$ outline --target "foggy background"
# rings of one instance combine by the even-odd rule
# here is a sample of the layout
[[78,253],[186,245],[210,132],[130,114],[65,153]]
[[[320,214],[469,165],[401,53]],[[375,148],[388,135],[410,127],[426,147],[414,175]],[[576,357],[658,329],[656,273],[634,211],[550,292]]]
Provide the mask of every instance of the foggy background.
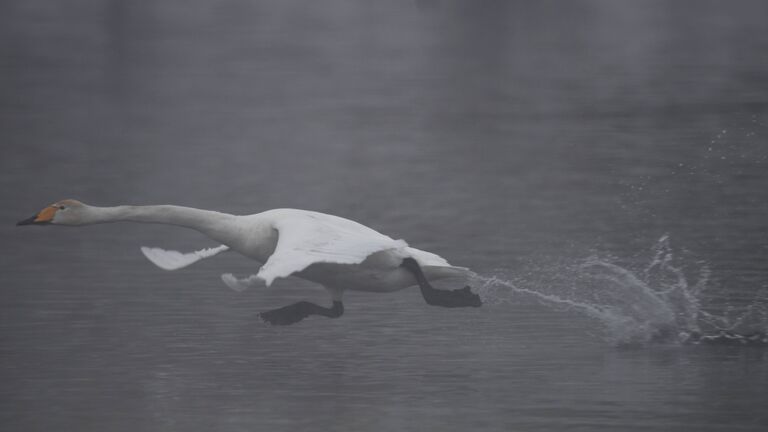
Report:
[[12,226],[48,204],[67,197],[98,205],[169,203],[246,214],[287,206],[348,217],[482,274],[499,274],[533,283],[553,277],[554,265],[598,253],[610,255],[629,269],[642,268],[654,243],[666,233],[688,267],[707,266],[711,297],[716,304],[746,304],[768,287],[767,248],[768,3],[757,1],[390,1],[53,1],[0,1],[0,235],[2,239],[0,323],[0,412],[3,430],[419,430],[423,429],[612,430],[630,420],[638,429],[721,429],[727,425],[757,431],[768,423],[763,407],[768,379],[763,351],[621,353],[600,339],[586,319],[531,305],[489,307],[477,312],[428,309],[415,290],[383,295],[347,293],[345,316],[276,330],[260,326],[254,314],[302,299],[326,302],[325,293],[293,278],[237,295],[219,281],[219,273],[254,274],[260,265],[235,255],[220,256],[179,272],[163,272],[144,260],[140,245],[189,250],[213,245],[199,234],[169,227],[122,224],[66,229]]

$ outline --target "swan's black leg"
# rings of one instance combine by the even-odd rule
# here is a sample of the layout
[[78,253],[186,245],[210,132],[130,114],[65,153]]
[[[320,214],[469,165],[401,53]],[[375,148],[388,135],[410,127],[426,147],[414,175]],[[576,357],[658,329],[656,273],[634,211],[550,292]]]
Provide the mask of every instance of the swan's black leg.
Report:
[[430,285],[417,261],[412,258],[405,258],[402,263],[401,266],[413,273],[417,281],[424,299],[429,305],[447,307],[478,307],[482,305],[480,297],[476,294],[471,292],[469,285],[461,289],[451,290],[439,290],[434,288]]
[[334,301],[332,308],[323,307],[313,303],[304,301],[301,301],[287,306],[261,313],[258,316],[265,322],[272,325],[288,325],[296,323],[312,315],[319,315],[331,318],[337,318],[343,315],[344,309],[341,301]]

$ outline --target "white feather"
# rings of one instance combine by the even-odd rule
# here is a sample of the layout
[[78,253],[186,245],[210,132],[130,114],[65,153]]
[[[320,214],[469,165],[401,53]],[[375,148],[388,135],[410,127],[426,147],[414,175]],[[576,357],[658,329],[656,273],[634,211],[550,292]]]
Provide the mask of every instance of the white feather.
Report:
[[202,259],[211,257],[230,249],[225,244],[214,248],[208,248],[188,253],[184,253],[172,250],[166,250],[159,248],[140,247],[142,252],[152,263],[165,270],[176,270],[190,265]]
[[448,262],[448,261],[436,254],[429,252],[410,247],[405,248],[409,257],[416,259],[419,264],[423,266],[437,266],[446,267],[451,265]]
[[237,292],[242,292],[252,286],[256,285],[261,279],[256,276],[257,275],[252,275],[244,279],[238,279],[232,273],[221,274],[221,279],[228,287]]
[[347,219],[315,212],[282,210],[274,222],[274,227],[278,232],[278,238],[275,250],[257,274],[269,286],[276,278],[285,277],[303,270],[312,264],[323,263],[348,264],[360,264],[373,253],[388,250],[406,250],[408,245],[405,241],[393,239],[361,224]]

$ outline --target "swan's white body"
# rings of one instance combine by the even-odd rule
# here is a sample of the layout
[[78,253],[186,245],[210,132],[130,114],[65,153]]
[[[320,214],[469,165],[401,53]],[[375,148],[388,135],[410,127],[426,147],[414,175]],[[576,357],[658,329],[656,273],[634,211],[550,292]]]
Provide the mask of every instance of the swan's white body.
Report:
[[417,284],[412,274],[400,266],[403,259],[409,257],[416,259],[430,280],[464,275],[467,269],[452,266],[444,259],[434,254],[409,247],[405,241],[393,239],[359,223],[332,215],[296,209],[276,209],[253,215],[222,218],[216,231],[208,234],[224,246],[185,254],[157,249],[141,248],[147,258],[162,268],[173,270],[227,250],[233,250],[264,264],[256,275],[240,281],[230,274],[222,274],[222,279],[230,288],[240,291],[263,280],[268,287],[276,279],[294,275],[321,284],[330,290],[336,300],[344,290],[383,292],[399,290]]
[[194,229],[219,242],[221,246],[188,253],[143,247],[142,251],[149,260],[165,270],[175,270],[228,250],[236,251],[263,264],[256,275],[240,280],[229,274],[222,275],[222,280],[230,287],[239,291],[262,280],[268,287],[276,279],[294,275],[321,284],[331,292],[334,300],[339,300],[344,289],[378,292],[389,292],[416,285],[415,275],[400,266],[405,258],[414,258],[422,268],[425,276],[431,280],[466,275],[468,269],[451,266],[446,260],[435,254],[409,247],[405,241],[393,239],[361,224],[344,218],[312,211],[292,209],[275,209],[252,215],[238,216],[224,213],[170,205],[143,206],[93,207],[69,199],[53,205],[58,207],[48,215],[47,223],[71,225],[79,225],[123,221],[170,224]]

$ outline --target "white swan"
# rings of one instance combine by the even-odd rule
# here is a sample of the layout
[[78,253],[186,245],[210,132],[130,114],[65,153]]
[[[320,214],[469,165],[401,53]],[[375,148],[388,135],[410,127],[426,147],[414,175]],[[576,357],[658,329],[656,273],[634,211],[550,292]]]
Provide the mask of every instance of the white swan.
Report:
[[167,270],[175,270],[226,251],[233,250],[264,264],[256,275],[240,280],[229,274],[222,275],[222,280],[231,288],[240,291],[262,280],[268,286],[276,279],[293,275],[323,285],[331,294],[334,306],[327,308],[308,302],[300,302],[258,315],[269,324],[292,324],[310,315],[320,315],[335,318],[343,314],[342,294],[346,290],[388,292],[419,285],[427,304],[446,307],[481,306],[480,298],[467,287],[454,291],[436,290],[429,284],[430,280],[467,275],[467,268],[452,266],[440,256],[410,247],[402,240],[396,240],[351,220],[317,212],[293,209],[277,209],[251,215],[239,216],[212,211],[170,205],[95,207],[71,199],[61,201],[46,207],[31,218],[21,221],[16,225],[67,225],[74,226],[124,221],[166,224],[195,229],[223,245],[189,253],[142,247],[143,254],[157,266]]

